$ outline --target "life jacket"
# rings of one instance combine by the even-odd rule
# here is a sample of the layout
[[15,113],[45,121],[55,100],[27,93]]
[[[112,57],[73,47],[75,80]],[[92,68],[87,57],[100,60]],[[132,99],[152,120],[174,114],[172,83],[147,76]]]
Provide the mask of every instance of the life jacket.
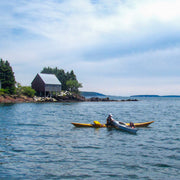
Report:
[[110,125],[111,123],[111,117],[108,117],[107,120],[107,125]]

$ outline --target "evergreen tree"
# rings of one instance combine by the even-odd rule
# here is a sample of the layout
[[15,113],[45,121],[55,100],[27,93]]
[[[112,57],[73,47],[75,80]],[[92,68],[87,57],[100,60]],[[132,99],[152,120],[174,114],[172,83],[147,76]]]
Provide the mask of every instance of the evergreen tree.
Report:
[[6,90],[9,94],[14,94],[15,92],[15,80],[14,73],[11,66],[10,65],[8,61],[3,61],[1,58],[0,63],[0,79],[2,88]]

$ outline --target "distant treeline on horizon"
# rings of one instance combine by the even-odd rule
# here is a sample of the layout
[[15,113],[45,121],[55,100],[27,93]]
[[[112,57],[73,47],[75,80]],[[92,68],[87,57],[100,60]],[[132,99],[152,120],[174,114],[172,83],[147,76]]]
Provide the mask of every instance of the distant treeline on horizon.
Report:
[[[101,93],[95,92],[81,91],[80,93],[81,95],[86,97],[87,96],[108,96],[110,95],[106,95]],[[162,95],[164,96],[156,95],[133,95],[128,97],[180,97],[180,95]],[[122,97],[124,96],[120,96],[118,97]]]
[[180,95],[162,95],[164,96],[156,95],[134,95],[129,97],[180,97]]

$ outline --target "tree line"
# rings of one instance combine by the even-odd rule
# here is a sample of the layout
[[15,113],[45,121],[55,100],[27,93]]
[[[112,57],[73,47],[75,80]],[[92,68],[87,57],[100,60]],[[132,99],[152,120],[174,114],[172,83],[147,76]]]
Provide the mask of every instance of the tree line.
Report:
[[3,61],[3,59],[0,59],[0,75],[1,87],[5,93],[6,92],[8,94],[14,94],[15,92],[15,86],[16,80],[15,82],[14,72],[12,71],[12,67],[10,65],[8,61]]
[[[0,59],[0,82],[1,84],[0,95],[5,93],[6,94],[11,94],[24,95],[32,97],[34,96],[36,92],[29,86],[21,86],[21,84],[16,82],[15,79],[14,73],[10,64],[7,60],[5,61],[2,59]],[[78,82],[78,81],[72,69],[70,72],[66,72],[62,69],[48,67],[44,67],[41,73],[51,74],[55,74],[59,81],[61,82],[62,86],[62,90],[67,91],[73,92],[75,93],[79,93],[79,88],[82,87],[82,84]]]

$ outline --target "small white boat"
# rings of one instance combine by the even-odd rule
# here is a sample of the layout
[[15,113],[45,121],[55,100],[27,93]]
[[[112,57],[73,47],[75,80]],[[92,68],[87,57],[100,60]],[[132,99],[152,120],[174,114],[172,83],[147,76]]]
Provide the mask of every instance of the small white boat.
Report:
[[133,128],[129,126],[126,125],[126,124],[118,122],[118,121],[113,120],[112,123],[115,128],[121,130],[126,131],[130,133],[137,134],[135,133],[139,130],[137,128]]

